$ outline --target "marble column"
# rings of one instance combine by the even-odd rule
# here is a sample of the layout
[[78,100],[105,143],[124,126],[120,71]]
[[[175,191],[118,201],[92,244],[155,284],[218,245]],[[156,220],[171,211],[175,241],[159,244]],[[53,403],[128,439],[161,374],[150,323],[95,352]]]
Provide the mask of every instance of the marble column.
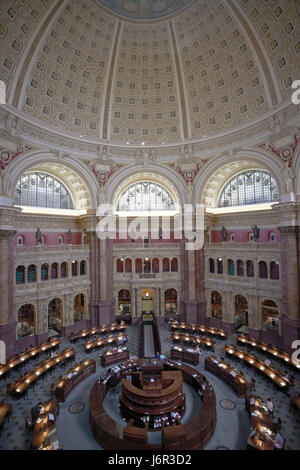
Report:
[[281,272],[283,299],[282,300],[282,312],[280,317],[281,323],[281,340],[283,348],[287,350],[291,350],[293,341],[300,337],[300,323],[299,300],[299,275],[298,252],[298,242],[297,238],[299,228],[294,226],[281,226],[279,229],[281,233]]

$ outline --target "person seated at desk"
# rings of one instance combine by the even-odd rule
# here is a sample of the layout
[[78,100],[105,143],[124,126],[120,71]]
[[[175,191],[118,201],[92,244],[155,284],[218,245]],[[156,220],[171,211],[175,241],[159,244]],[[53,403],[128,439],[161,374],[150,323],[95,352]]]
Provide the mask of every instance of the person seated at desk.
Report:
[[284,441],[279,431],[278,430],[275,436],[275,439],[273,439],[274,444],[274,448],[277,449],[283,449],[284,447]]
[[264,364],[265,362],[265,365],[269,367],[271,365],[271,361],[269,359],[265,359]]
[[42,402],[40,402],[33,408],[32,409],[31,416],[33,421],[35,421],[37,418],[39,414],[42,407]]
[[195,352],[199,354],[201,354],[200,349],[198,343],[195,349]]
[[271,402],[271,398],[268,398],[267,401],[267,405],[268,411],[272,416],[274,411],[274,406],[272,400]]
[[256,389],[256,382],[254,378],[251,378],[251,391],[255,391]]
[[54,358],[56,355],[56,354],[53,350],[50,355],[50,358]]

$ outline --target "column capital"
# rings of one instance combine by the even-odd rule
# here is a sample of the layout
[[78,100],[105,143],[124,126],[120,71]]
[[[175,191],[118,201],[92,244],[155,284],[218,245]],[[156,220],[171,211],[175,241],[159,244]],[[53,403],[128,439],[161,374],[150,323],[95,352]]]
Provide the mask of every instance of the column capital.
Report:
[[300,227],[298,226],[292,225],[288,226],[288,225],[286,226],[279,226],[278,229],[280,231],[281,235],[286,236],[284,235],[291,234],[295,234],[299,232],[300,231]]

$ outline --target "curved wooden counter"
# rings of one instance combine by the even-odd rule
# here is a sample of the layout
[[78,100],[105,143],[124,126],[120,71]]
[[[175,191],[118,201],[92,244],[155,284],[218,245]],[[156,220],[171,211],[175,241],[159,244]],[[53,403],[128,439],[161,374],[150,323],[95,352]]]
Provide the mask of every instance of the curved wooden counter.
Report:
[[73,391],[75,387],[89,376],[96,372],[96,361],[89,359],[85,359],[80,363],[76,365],[70,369],[65,373],[63,377],[59,377],[56,383],[52,384],[51,389],[51,393],[55,395],[58,400],[64,402],[67,396]]
[[220,360],[213,356],[205,357],[205,369],[224,381],[233,388],[236,393],[238,397],[244,397],[247,395],[247,391],[250,389],[251,385],[241,374],[236,372],[233,367],[232,367],[224,361]]
[[[111,387],[116,385],[126,373],[133,373],[139,369],[143,359],[129,361],[116,367],[117,372],[112,371],[104,376],[98,379],[91,390],[90,399],[90,403],[89,418],[91,429],[96,439],[103,448],[109,450],[161,450],[165,449],[180,450],[201,450],[207,443],[213,434],[216,426],[216,399],[215,394],[211,386],[204,376],[192,367],[174,361],[168,360],[163,362],[164,371],[181,371],[184,380],[196,390],[201,395],[203,403],[199,412],[192,421],[184,425],[173,425],[166,427],[162,426],[162,442],[158,444],[153,444],[145,443],[145,427],[132,426],[132,420],[125,429],[121,424],[116,423],[104,410],[103,403],[106,393]],[[130,425],[130,433],[126,431]],[[127,438],[130,434],[131,438]],[[134,440],[131,436],[135,436]]]

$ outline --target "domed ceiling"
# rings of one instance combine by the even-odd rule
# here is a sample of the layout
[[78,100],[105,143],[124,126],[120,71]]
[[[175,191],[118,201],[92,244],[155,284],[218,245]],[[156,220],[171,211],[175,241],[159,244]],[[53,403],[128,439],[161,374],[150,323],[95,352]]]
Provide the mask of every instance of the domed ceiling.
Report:
[[124,16],[135,19],[147,19],[160,18],[164,16],[172,14],[191,2],[193,0],[98,0],[101,4],[110,10]]
[[[116,143],[174,143],[225,134],[241,127],[246,127],[286,103],[290,103],[292,81],[299,79],[300,73],[300,9],[299,2],[290,0],[208,0],[178,1],[156,0],[148,2],[133,0],[124,1],[88,0],[27,0],[16,2],[4,0],[0,3],[0,40],[1,48],[0,77],[8,86],[8,104],[41,123],[67,134]],[[128,19],[115,14],[111,10],[121,13],[122,8],[136,17],[162,15],[178,10],[174,15],[145,21]]]

